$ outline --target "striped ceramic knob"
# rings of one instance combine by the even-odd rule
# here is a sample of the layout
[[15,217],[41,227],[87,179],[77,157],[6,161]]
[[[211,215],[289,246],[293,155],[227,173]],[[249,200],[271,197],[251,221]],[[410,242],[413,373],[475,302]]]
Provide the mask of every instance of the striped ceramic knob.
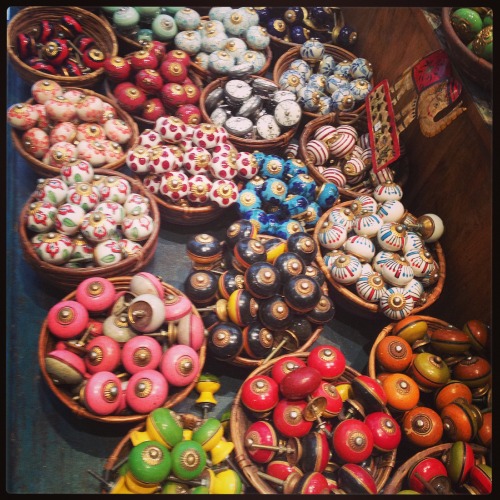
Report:
[[328,159],[329,155],[329,150],[325,142],[323,141],[313,139],[306,144],[306,156],[308,160],[312,161],[314,165],[321,165],[325,164]]
[[366,167],[364,163],[361,159],[356,157],[353,157],[346,161],[346,163],[342,167],[342,171],[347,178],[349,182],[353,182],[353,178],[355,178],[363,174],[363,178],[365,170],[366,172]]
[[378,203],[373,197],[366,195],[361,195],[354,199],[350,206],[351,211],[353,212],[355,216],[359,215],[362,213],[376,213],[378,207]]
[[405,257],[395,256],[392,258],[387,260],[382,267],[381,274],[386,281],[391,285],[403,287],[411,281],[414,277],[413,268]]
[[381,312],[386,316],[393,320],[400,320],[408,316],[412,311],[414,307],[414,301],[405,292],[404,288],[400,287],[385,288],[380,298],[379,304]]
[[313,139],[327,142],[328,140],[332,139],[335,134],[337,130],[335,126],[329,125],[325,125],[320,127],[315,131],[313,135]]
[[384,223],[380,228],[377,234],[377,240],[380,247],[385,250],[396,252],[402,250],[407,232],[404,226],[398,223],[394,223]]
[[377,272],[372,272],[364,275],[362,274],[356,283],[356,290],[358,295],[365,300],[372,303],[378,303],[382,295],[383,291],[386,287],[386,284],[382,276]]
[[376,236],[380,228],[384,222],[380,216],[376,214],[372,213],[362,213],[354,219],[354,224],[353,229],[357,235],[362,235],[369,238]]
[[324,248],[331,250],[340,248],[346,241],[348,232],[345,226],[341,225],[337,225],[327,220],[323,224],[319,230],[318,235],[318,240],[321,246]]
[[376,251],[374,243],[366,236],[355,235],[347,238],[344,244],[344,248],[346,252],[357,257],[361,262],[371,262],[374,256]]
[[422,247],[411,250],[404,255],[409,264],[412,268],[414,272],[415,277],[420,278],[430,273],[434,272],[437,268],[437,264],[434,258],[428,249],[423,246]]
[[325,179],[326,179],[330,182],[334,183],[337,187],[342,188],[346,185],[347,182],[346,177],[340,168],[333,167],[329,167],[324,169],[321,173]]
[[362,265],[359,259],[353,255],[347,255],[341,256],[335,260],[331,269],[331,275],[336,282],[346,285],[355,283],[361,275]]
[[338,225],[342,225],[346,227],[347,233],[353,229],[354,225],[355,214],[353,212],[349,207],[340,207],[334,209],[329,213],[328,218],[333,224]]
[[335,158],[342,158],[352,151],[356,143],[356,139],[354,138],[352,134],[339,132],[337,128],[337,132],[332,139],[328,141],[328,148],[331,155]]

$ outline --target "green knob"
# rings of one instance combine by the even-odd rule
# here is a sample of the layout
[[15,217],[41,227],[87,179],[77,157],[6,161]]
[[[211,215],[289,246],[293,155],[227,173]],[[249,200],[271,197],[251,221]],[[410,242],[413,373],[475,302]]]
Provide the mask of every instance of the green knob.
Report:
[[197,486],[197,487],[190,489],[189,492],[191,494],[209,494],[209,488],[205,486]]
[[214,418],[207,418],[193,433],[192,440],[197,442],[202,445],[203,451],[209,451],[220,441],[223,436],[224,431],[223,427],[221,423],[218,419]]
[[198,477],[206,466],[206,453],[198,442],[191,440],[186,440],[175,445],[171,452],[172,466],[172,473],[178,478],[184,480],[192,480]]
[[460,8],[451,13],[450,20],[453,28],[461,40],[466,44],[473,40],[475,37],[483,27],[483,22],[480,15],[475,11],[469,8]]
[[471,43],[471,49],[476,55],[485,59],[492,62],[493,50],[493,26],[487,26],[481,30]]
[[162,482],[169,475],[172,465],[171,455],[168,449],[157,441],[146,441],[134,447],[130,452],[128,461],[130,473],[138,480],[147,484],[154,484]]
[[149,424],[160,436],[167,446],[170,449],[183,439],[183,429],[170,409],[161,407],[155,409],[150,413],[147,424]]
[[423,352],[416,355],[413,362],[413,369],[418,378],[415,380],[428,388],[437,388],[447,383],[451,377],[450,371],[448,365],[438,356],[432,353]]

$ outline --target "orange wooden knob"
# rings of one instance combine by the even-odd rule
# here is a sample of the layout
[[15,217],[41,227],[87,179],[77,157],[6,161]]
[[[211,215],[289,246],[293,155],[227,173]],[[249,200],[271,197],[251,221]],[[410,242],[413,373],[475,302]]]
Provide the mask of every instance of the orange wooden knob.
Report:
[[467,403],[454,402],[445,406],[440,413],[441,418],[443,422],[444,432],[451,441],[462,441],[469,442],[474,438],[477,433],[478,427],[474,414]]
[[375,357],[380,366],[384,371],[393,372],[405,372],[410,365],[412,358],[412,350],[411,346],[404,338],[390,335],[383,338],[377,345],[375,349]]
[[492,431],[492,409],[487,409],[482,411],[483,417],[483,422],[477,433],[477,441],[482,445],[486,447],[491,447]]
[[488,383],[489,383],[491,375],[491,365],[486,359],[479,356],[468,356],[455,365],[453,370],[454,378],[473,388],[477,387],[481,387]]
[[439,412],[447,405],[457,400],[464,401],[468,403],[472,403],[472,393],[469,387],[462,382],[454,380],[451,380],[442,387],[436,390],[434,397],[434,401],[436,409]]
[[428,448],[437,445],[441,440],[443,433],[443,424],[440,416],[436,411],[431,408],[423,406],[418,406],[405,413],[402,423],[403,431],[406,439],[414,445],[420,448]]
[[416,406],[420,397],[420,389],[414,380],[410,377],[401,373],[394,373],[387,376],[382,383],[383,388],[387,396],[387,407],[396,411],[408,411]]

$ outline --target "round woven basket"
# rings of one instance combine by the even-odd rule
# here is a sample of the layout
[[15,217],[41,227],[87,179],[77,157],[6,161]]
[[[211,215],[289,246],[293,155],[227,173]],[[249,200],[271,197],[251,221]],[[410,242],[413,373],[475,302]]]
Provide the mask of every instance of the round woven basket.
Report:
[[[65,90],[79,90],[89,96],[97,96],[103,101],[115,107],[117,118],[125,122],[132,132],[132,136],[126,143],[122,145],[123,150],[123,154],[120,159],[102,166],[103,169],[110,170],[115,170],[123,166],[126,160],[127,150],[134,147],[138,139],[139,132],[138,127],[133,118],[119,107],[116,106],[115,102],[104,95],[95,92],[89,89],[73,87],[66,87]],[[41,176],[46,177],[56,176],[60,174],[60,168],[49,165],[36,158],[27,152],[23,146],[22,137],[24,131],[11,128],[11,138],[16,149],[20,154],[28,163],[31,168]],[[32,104],[36,101],[32,98],[26,102]]]
[[[301,45],[298,45],[288,50],[277,59],[274,65],[273,74],[273,80],[277,85],[282,74],[288,69],[291,62],[296,59],[301,59],[300,52]],[[345,61],[353,61],[357,56],[343,48],[335,45],[324,44],[326,54],[332,55],[336,62]],[[364,102],[350,112],[335,112],[336,118],[338,124],[351,124],[357,115],[366,115],[366,106]],[[323,115],[306,111],[303,111],[303,116],[305,120],[309,120],[323,116]],[[374,80],[372,76],[370,83],[374,86]]]
[[[384,327],[373,342],[370,352],[368,362],[368,373],[371,378],[376,378],[379,371],[376,360],[376,354],[375,354],[377,346],[386,336],[392,335],[393,330],[396,323],[391,323]],[[447,329],[451,325],[444,321],[433,317],[420,315],[418,316],[428,324],[428,330],[432,331],[440,329]]]
[[[113,483],[118,475],[118,470],[120,466],[128,457],[133,447],[133,444],[130,437],[133,432],[143,432],[146,430],[146,426],[145,422],[142,422],[130,430],[119,442],[111,454],[107,459],[103,468],[103,479],[104,481]],[[202,422],[202,418],[193,414],[185,413],[178,413],[177,415],[180,419],[183,429],[194,429]],[[101,493],[110,493],[106,490],[102,490]]]
[[467,47],[458,36],[451,23],[450,17],[452,13],[457,8],[443,7],[441,13],[442,26],[445,38],[448,48],[448,52],[454,64],[469,78],[481,86],[487,89],[491,89],[493,84],[493,64],[485,59],[478,56]]
[[[257,473],[260,469],[252,460],[249,455],[244,444],[244,436],[247,428],[252,422],[241,401],[241,387],[232,403],[230,421],[230,427],[231,437],[235,447],[235,459],[238,465],[254,488],[261,494],[278,494],[279,492],[273,484],[260,477]],[[390,452],[381,454],[375,457],[375,465],[373,469],[373,476],[377,487],[377,491],[380,492],[388,479],[395,464],[397,449]],[[249,374],[248,379],[258,375],[269,375],[275,363],[290,355],[285,355],[277,358],[257,368]],[[340,378],[335,381],[335,385],[345,383],[349,383],[361,373],[348,366]],[[306,361],[310,353],[308,352],[293,354],[293,356]]]
[[[254,369],[260,366],[264,363],[265,359],[255,359],[245,356],[240,355],[228,360],[228,363],[246,368]],[[318,325],[312,333],[308,340],[301,345],[300,345],[296,351],[289,352],[288,355],[293,355],[300,353],[307,352],[319,337],[324,329],[323,325]],[[272,239],[277,239],[276,237],[260,234],[256,237],[262,242]],[[322,287],[323,294],[328,295],[328,284],[325,282]]]
[[32,83],[41,79],[48,79],[56,81],[63,86],[92,87],[101,81],[104,76],[104,69],[100,68],[82,76],[76,76],[52,75],[41,71],[35,70],[21,60],[17,53],[16,44],[17,36],[22,33],[29,33],[41,20],[47,20],[55,23],[59,22],[63,15],[71,15],[82,26],[83,32],[93,38],[100,49],[106,57],[116,56],[118,52],[118,44],[117,39],[109,23],[86,9],[68,6],[30,6],[22,9],[12,18],[7,27],[7,53],[15,69],[22,78]]
[[[232,142],[239,151],[253,152],[258,151],[268,154],[278,154],[283,153],[298,129],[298,125],[288,130],[276,138],[269,140],[247,139],[228,134],[230,142]],[[199,105],[201,112],[203,122],[212,123],[205,106],[205,102],[208,95],[214,90],[224,86],[229,79],[227,76],[211,81],[202,91]],[[254,75],[250,75],[250,78],[264,78]]]
[[[305,126],[299,138],[299,157],[303,160],[307,167],[311,176],[317,181],[321,183],[329,182],[318,170],[311,159],[308,158],[306,147],[308,142],[313,139],[314,134],[321,126],[330,125],[335,126],[339,125],[338,116],[334,112],[314,119],[308,122]],[[367,132],[366,116],[357,115],[352,113],[349,114],[351,121],[347,122],[347,114],[345,112],[343,124],[347,124],[352,126],[357,129],[359,134],[363,134]],[[404,186],[409,174],[408,162],[403,159],[398,163],[398,167],[395,170],[395,180],[400,186]],[[369,194],[373,191],[373,187],[368,188],[364,187],[361,191],[339,187],[338,189],[342,200],[354,199],[361,194]]]
[[64,291],[68,291],[76,287],[81,282],[90,277],[98,276],[108,278],[115,276],[133,274],[140,271],[151,261],[157,248],[160,225],[160,213],[154,197],[148,192],[140,182],[121,173],[104,169],[95,169],[95,175],[117,176],[127,180],[130,184],[133,192],[141,195],[149,199],[150,215],[156,223],[152,233],[143,245],[141,251],[118,262],[104,267],[78,268],[67,268],[48,263],[39,258],[30,241],[31,236],[25,222],[28,215],[30,204],[37,200],[34,192],[21,211],[18,222],[18,233],[24,257],[33,268],[48,284]]
[[[92,412],[73,398],[73,394],[67,388],[55,385],[47,371],[45,358],[48,353],[55,349],[58,339],[49,332],[47,319],[45,319],[41,328],[38,345],[38,360],[43,377],[49,387],[59,400],[77,416],[100,422],[115,423],[131,423],[144,421],[147,417],[147,414],[140,414],[112,415],[103,416],[97,415]],[[163,407],[170,408],[184,400],[194,388],[198,379],[196,377],[190,384],[184,387],[175,387],[169,384],[169,395]],[[109,279],[113,284],[117,292],[130,290],[129,288],[132,276],[116,276]],[[206,357],[206,341],[205,339],[198,353],[199,357],[199,373],[202,372]],[[178,290],[174,287],[162,281],[162,285],[166,293],[185,296],[182,292]],[[76,300],[76,289],[60,300],[62,301],[71,300]],[[199,316],[197,309],[192,305],[192,314]]]
[[[332,289],[333,296],[336,304],[353,314],[370,319],[381,318],[387,318],[380,309],[378,303],[371,303],[361,298],[356,292],[354,285],[345,286],[335,281],[332,277],[329,269],[324,262],[321,250],[319,251],[316,260],[320,268],[324,273]],[[419,314],[434,303],[439,297],[443,289],[446,273],[446,266],[444,252],[439,242],[427,245],[427,247],[437,262],[439,267],[439,277],[437,282],[424,293],[424,301],[417,304],[412,310],[412,314]],[[327,220],[330,213],[334,208],[347,207],[353,202],[350,200],[339,204],[324,213],[317,222],[313,235],[314,240],[320,249],[322,248],[319,242],[318,236],[319,230],[323,223]]]
[[[453,443],[448,443],[444,444],[440,444],[417,453],[393,471],[389,481],[388,481],[383,489],[382,494],[387,495],[394,495],[404,488],[404,483],[408,473],[413,465],[425,458],[430,457],[434,457],[439,458],[452,447]],[[470,443],[476,458],[484,462],[487,451],[486,447],[472,443]]]
[[[141,132],[147,129],[154,129],[156,122],[151,120],[146,119],[140,116],[135,114],[130,115],[137,124],[139,129]],[[116,99],[113,93],[113,90],[116,85],[105,78],[104,81],[104,90],[107,97],[113,102],[115,107],[119,107]],[[197,74],[190,68],[188,73],[190,78],[197,87],[201,90],[204,86],[203,82]],[[168,115],[175,115],[176,108],[171,106],[165,108]]]

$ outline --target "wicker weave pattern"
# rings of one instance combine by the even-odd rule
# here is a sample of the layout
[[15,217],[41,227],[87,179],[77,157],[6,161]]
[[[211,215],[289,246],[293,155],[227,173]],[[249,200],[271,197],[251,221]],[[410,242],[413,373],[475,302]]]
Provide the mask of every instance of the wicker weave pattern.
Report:
[[[72,87],[66,87],[65,90],[78,90],[85,93],[85,95],[98,97],[103,101],[115,107],[117,118],[125,122],[132,132],[132,135],[128,142],[122,145],[123,150],[123,154],[121,158],[111,163],[106,164],[102,168],[108,170],[114,170],[123,166],[126,160],[127,151],[135,146],[138,140],[139,131],[137,125],[130,115],[115,105],[115,102],[103,95],[88,89]],[[31,168],[43,177],[51,177],[60,175],[60,168],[49,165],[36,158],[27,152],[23,146],[22,139],[23,131],[11,128],[11,137],[16,149],[19,153],[28,163]],[[26,102],[32,104],[36,101],[32,98]]]
[[77,269],[58,266],[45,262],[38,257],[30,241],[30,237],[25,223],[31,202],[36,201],[34,193],[24,206],[18,221],[18,231],[24,257],[27,261],[50,285],[62,290],[68,291],[76,287],[81,282],[90,277],[97,276],[109,278],[113,276],[132,274],[138,272],[146,266],[153,257],[157,246],[160,227],[160,215],[158,207],[153,197],[138,180],[130,178],[124,174],[104,169],[95,169],[96,175],[118,176],[125,179],[131,184],[132,192],[141,194],[149,200],[150,214],[155,222],[155,226],[151,235],[143,245],[140,253],[130,256],[115,264],[105,267],[82,268]]
[[92,87],[102,80],[104,76],[104,69],[100,68],[86,75],[71,77],[60,75],[52,75],[33,69],[19,58],[16,51],[16,36],[21,33],[28,33],[37,23],[44,19],[57,23],[63,15],[69,15],[75,18],[83,28],[83,32],[95,39],[99,47],[106,57],[116,56],[118,52],[118,44],[117,39],[109,23],[89,11],[79,7],[59,6],[36,7],[32,6],[24,8],[13,17],[7,28],[7,53],[14,67],[22,78],[32,83],[38,80],[46,78],[55,81],[64,86]]
[[[38,350],[38,359],[42,375],[51,390],[63,404],[79,417],[87,418],[95,421],[111,423],[131,423],[144,421],[148,414],[113,415],[103,416],[97,415],[87,410],[86,407],[72,398],[72,394],[65,388],[55,385],[47,371],[46,366],[45,358],[48,353],[55,349],[56,344],[59,340],[50,333],[46,319],[43,323],[39,337]],[[177,388],[169,385],[169,395],[166,402],[163,407],[170,408],[184,400],[194,388],[197,382],[196,377],[189,385]],[[117,277],[109,278],[115,287],[117,292],[129,290],[130,283],[132,278],[131,276],[121,276]],[[205,339],[199,351],[199,372],[202,372],[206,357],[206,341]],[[161,282],[166,293],[178,295],[184,295],[183,293],[167,283]],[[62,300],[75,300],[76,290],[66,295]],[[192,313],[199,316],[197,309],[192,305]]]
[[[331,286],[335,303],[352,313],[367,318],[385,318],[377,303],[371,303],[358,296],[356,292],[334,280],[331,275],[330,271],[324,261],[320,250],[316,260],[320,268],[324,273]],[[444,285],[446,274],[446,268],[444,252],[439,242],[436,242],[433,246],[429,245],[429,249],[434,255],[439,267],[439,278],[436,284],[426,291],[425,302],[414,307],[411,314],[418,314],[433,304],[439,297],[442,291]],[[319,248],[321,248],[318,237],[319,230],[324,222],[327,221],[329,214],[335,208],[348,207],[353,201],[347,201],[339,204],[327,211],[321,216],[316,225],[313,235],[315,241]]]
[[[246,430],[251,423],[241,401],[241,387],[233,402],[231,410],[230,425],[231,437],[235,447],[235,459],[238,465],[254,488],[261,494],[278,494],[279,492],[273,485],[262,478],[257,474],[258,468],[248,454],[244,444],[244,435]],[[382,490],[395,464],[396,456],[396,450],[379,455],[375,459],[375,464],[373,473],[378,493]],[[249,374],[248,378],[264,374],[269,375],[274,364],[287,355],[276,358],[268,363],[262,365]],[[348,366],[347,366],[343,374],[335,383],[349,383],[361,373]],[[310,352],[296,353],[292,355],[306,361]]]

